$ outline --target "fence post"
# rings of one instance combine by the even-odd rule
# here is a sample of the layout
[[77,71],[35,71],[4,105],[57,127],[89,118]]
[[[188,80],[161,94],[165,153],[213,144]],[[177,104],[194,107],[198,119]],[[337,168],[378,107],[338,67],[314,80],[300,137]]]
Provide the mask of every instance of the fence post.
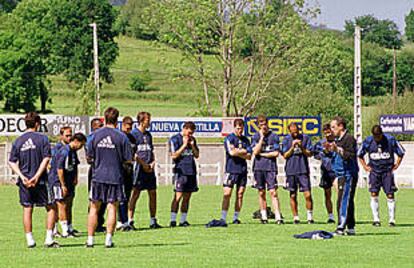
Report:
[[221,176],[222,172],[221,174],[221,162],[219,162],[221,161],[217,162],[217,175],[216,182],[216,186],[220,185],[221,181],[222,181]]

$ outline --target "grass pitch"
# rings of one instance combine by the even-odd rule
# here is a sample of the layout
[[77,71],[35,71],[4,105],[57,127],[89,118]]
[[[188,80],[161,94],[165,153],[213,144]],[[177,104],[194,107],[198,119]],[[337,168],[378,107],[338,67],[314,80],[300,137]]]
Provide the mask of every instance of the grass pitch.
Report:
[[[82,238],[58,239],[62,246],[58,249],[46,249],[42,247],[45,233],[45,213],[43,209],[36,209],[34,215],[34,235],[38,246],[34,249],[27,249],[22,224],[22,210],[18,202],[18,187],[0,185],[0,267],[168,267],[338,267],[414,267],[414,190],[400,190],[397,195],[397,227],[391,228],[387,226],[386,198],[381,194],[381,216],[383,227],[377,228],[371,226],[371,214],[369,206],[369,195],[366,189],[357,189],[357,237],[336,237],[330,240],[297,240],[291,237],[295,234],[318,229],[333,231],[335,226],[325,224],[326,216],[323,201],[323,193],[321,189],[314,189],[315,217],[316,225],[293,225],[290,210],[288,206],[288,192],[279,189],[283,213],[287,222],[283,227],[274,224],[262,225],[252,218],[252,213],[258,206],[256,191],[249,188],[246,194],[241,215],[242,225],[231,225],[227,228],[206,229],[203,225],[212,219],[220,217],[222,188],[214,186],[203,186],[193,197],[188,219],[192,226],[185,228],[166,228],[158,230],[148,230],[149,221],[147,196],[144,192],[140,198],[137,211],[139,231],[124,233],[117,232],[114,237],[116,248],[104,249],[104,235],[98,234],[95,240],[96,246],[92,249],[83,248],[86,237],[87,195],[85,186],[78,188],[75,200],[74,226],[82,232]],[[167,226],[169,222],[169,207],[172,194],[171,187],[159,187],[158,202],[158,217],[160,225]],[[306,219],[303,198],[300,198],[300,215],[302,220]],[[228,214],[231,220],[233,211]]]

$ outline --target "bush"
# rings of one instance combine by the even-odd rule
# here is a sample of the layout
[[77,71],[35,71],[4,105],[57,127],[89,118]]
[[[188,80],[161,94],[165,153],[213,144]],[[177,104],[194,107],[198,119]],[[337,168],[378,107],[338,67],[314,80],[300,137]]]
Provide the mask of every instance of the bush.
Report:
[[131,90],[140,92],[149,90],[149,87],[148,87],[152,80],[150,74],[148,70],[145,71],[139,74],[135,74],[135,75],[131,77],[130,83],[129,85]]

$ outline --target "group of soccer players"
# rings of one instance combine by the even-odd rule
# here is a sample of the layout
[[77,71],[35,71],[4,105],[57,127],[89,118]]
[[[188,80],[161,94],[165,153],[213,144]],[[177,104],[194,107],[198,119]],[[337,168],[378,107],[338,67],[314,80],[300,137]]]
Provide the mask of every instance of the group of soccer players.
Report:
[[[77,236],[78,231],[73,228],[72,217],[72,205],[78,178],[78,150],[85,146],[87,162],[90,166],[88,176],[89,207],[87,247],[93,247],[95,232],[104,231],[103,225],[105,210],[107,215],[105,246],[109,248],[114,246],[112,237],[116,229],[124,231],[134,230],[134,216],[136,204],[141,192],[146,190],[149,196],[150,228],[160,228],[156,218],[157,202],[154,145],[149,129],[152,115],[144,111],[137,114],[138,127],[133,130],[133,119],[127,116],[122,119],[121,131],[117,129],[119,110],[111,107],[104,112],[105,122],[95,118],[91,123],[92,133],[87,137],[81,133],[72,134],[72,128],[62,127],[60,140],[52,150],[48,138],[38,132],[40,125],[40,116],[33,111],[25,116],[27,131],[14,142],[9,159],[10,166],[18,177],[19,194],[24,213],[23,221],[28,247],[36,247],[32,232],[32,218],[33,206],[46,206],[47,216],[45,247],[60,247],[54,238],[57,234],[57,222],[61,228],[61,237]],[[297,193],[303,191],[307,213],[307,223],[313,224],[313,203],[311,190],[309,160],[312,156],[321,161],[321,186],[324,190],[329,223],[335,223],[331,198],[333,184],[337,184],[338,196],[337,205],[338,221],[335,233],[339,235],[355,235],[354,197],[358,179],[358,157],[363,168],[369,173],[369,187],[374,226],[380,226],[378,197],[381,186],[387,196],[390,226],[395,226],[395,203],[394,194],[396,190],[393,173],[400,165],[404,154],[404,149],[394,137],[384,134],[378,124],[372,128],[372,135],[367,138],[358,151],[356,140],[347,130],[345,119],[336,116],[330,123],[323,126],[324,138],[313,146],[310,137],[301,133],[297,123],[291,123],[288,127],[289,133],[280,144],[279,136],[270,130],[266,116],[261,115],[256,118],[259,130],[250,140],[243,135],[244,123],[242,119],[234,119],[234,131],[225,138],[226,164],[222,203],[221,222],[226,224],[232,192],[236,188],[233,224],[241,224],[239,217],[247,184],[248,165],[247,161],[253,159],[254,188],[258,191],[261,224],[268,224],[266,191],[269,192],[276,224],[284,224],[278,196],[278,177],[277,158],[281,155],[285,160],[286,182],[284,188],[289,191],[293,222],[299,224]],[[193,122],[185,122],[181,132],[171,137],[169,141],[170,154],[174,164],[173,174],[174,194],[171,204],[171,214],[170,227],[176,227],[178,213],[180,209],[179,227],[189,226],[187,218],[192,193],[198,191],[196,160],[200,153],[194,134],[197,128]],[[367,153],[369,160],[368,165],[364,157]]]

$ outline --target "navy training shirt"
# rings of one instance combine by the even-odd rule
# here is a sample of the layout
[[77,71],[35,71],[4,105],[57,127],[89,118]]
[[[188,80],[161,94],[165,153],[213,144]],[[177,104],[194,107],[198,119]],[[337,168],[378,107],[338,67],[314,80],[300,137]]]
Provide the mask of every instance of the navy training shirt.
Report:
[[131,132],[131,133],[135,139],[135,143],[136,155],[147,164],[149,164],[154,161],[153,153],[154,149],[152,136],[150,132],[146,131],[144,133],[142,132],[137,128]]
[[[185,175],[193,176],[197,174],[197,172],[194,154],[190,144],[183,152],[178,158],[174,160],[175,167],[174,168],[174,173],[178,174]],[[183,144],[183,137],[181,133],[180,133],[171,137],[169,141],[170,148],[170,152],[173,153],[179,149]],[[195,145],[198,149],[196,141],[194,137],[193,137]]]
[[334,141],[330,142],[325,138],[316,143],[313,149],[314,158],[321,161],[321,169],[324,174],[328,173],[333,172],[332,165],[333,153],[331,152],[325,152],[324,149],[324,145],[326,142],[330,143],[334,143]]
[[[296,147],[293,153],[290,157],[286,159],[285,170],[286,175],[289,176],[294,175],[309,174],[309,166],[308,157],[303,154],[302,150],[298,147]],[[301,134],[296,138],[302,140],[302,145],[306,150],[312,151],[312,145],[309,136]],[[283,139],[282,146],[282,153],[285,153],[291,148],[293,140],[294,140],[290,134]]]
[[[254,171],[268,171],[277,172],[277,162],[276,157],[272,158],[262,157],[260,155],[256,155],[254,159],[253,168]],[[270,131],[265,136],[262,144],[261,153],[269,153],[277,151],[280,151],[280,140],[278,135]],[[256,133],[252,139],[252,149],[259,143],[260,139],[260,133]]]
[[394,154],[400,157],[403,157],[405,153],[404,149],[398,141],[392,136],[387,134],[383,134],[382,140],[378,143],[375,141],[373,136],[370,136],[365,139],[361,147],[358,151],[358,157],[363,158],[367,153],[369,157],[369,161],[368,165],[372,168],[374,172],[378,172],[378,173],[391,171],[394,165]]
[[247,161],[240,157],[230,155],[230,151],[235,148],[242,149],[246,149],[248,153],[252,154],[252,150],[249,139],[247,137],[243,136],[238,137],[236,134],[232,133],[226,137],[224,141],[224,145],[226,153],[226,168],[225,172],[232,174],[242,174],[247,173]]
[[78,166],[80,162],[76,151],[71,149],[69,145],[65,145],[55,154],[53,164],[49,176],[49,184],[52,186],[60,186],[60,183],[58,175],[58,170],[60,169],[64,171],[64,175],[65,185],[70,188],[70,187],[74,187],[74,181],[78,173]]
[[132,161],[132,150],[128,139],[126,135],[117,129],[107,127],[103,127],[95,132],[88,146],[87,154],[89,158],[93,159],[94,165],[92,176],[92,180],[101,183],[112,184],[116,185],[123,184],[123,163],[127,161]]
[[[23,133],[13,144],[11,152],[9,157],[9,161],[14,163],[18,163],[21,173],[29,179],[33,178],[40,166],[40,165],[44,158],[51,157],[51,149],[49,141],[47,137],[43,134],[36,132],[30,132],[32,131]],[[39,184],[44,184],[47,180],[47,174],[46,169],[39,179]],[[20,183],[20,177],[19,180]]]

